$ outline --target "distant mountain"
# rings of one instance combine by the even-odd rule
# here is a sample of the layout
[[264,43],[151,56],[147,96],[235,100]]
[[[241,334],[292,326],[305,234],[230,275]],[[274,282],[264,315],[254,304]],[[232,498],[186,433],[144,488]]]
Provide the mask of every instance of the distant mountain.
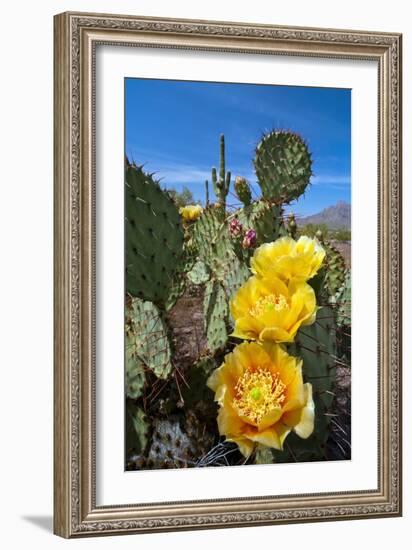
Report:
[[297,221],[298,225],[303,226],[310,223],[313,224],[326,224],[331,229],[350,229],[351,225],[351,205],[344,201],[338,201],[336,205],[328,207],[316,214],[302,218]]

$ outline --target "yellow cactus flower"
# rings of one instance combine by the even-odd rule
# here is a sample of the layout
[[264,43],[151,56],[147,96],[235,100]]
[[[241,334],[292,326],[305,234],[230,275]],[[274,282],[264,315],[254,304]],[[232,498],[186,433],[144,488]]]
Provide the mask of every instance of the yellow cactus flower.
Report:
[[302,360],[288,354],[282,346],[267,342],[263,344],[253,342],[239,344],[232,352],[226,355],[223,364],[211,374],[206,384],[215,392],[215,400],[220,405],[217,420],[219,433],[238,445],[240,451],[246,458],[250,455],[257,443],[275,449],[282,450],[285,439],[292,430],[304,440],[312,434],[314,427],[314,404],[312,396],[312,387],[310,383],[303,384],[302,371]]
[[292,342],[300,326],[312,324],[315,320],[317,309],[315,293],[311,286],[306,283],[293,279],[287,284],[276,277],[260,278],[253,275],[236,293],[230,303],[230,310],[235,323],[235,327],[232,335],[242,339],[266,341],[272,341],[277,343]]
[[203,212],[203,208],[199,205],[187,205],[187,206],[180,207],[179,212],[182,217],[184,221],[188,222],[197,220]]
[[263,277],[274,275],[285,281],[287,281],[293,278],[303,281],[310,279],[317,273],[321,266],[325,256],[325,251],[316,238],[310,238],[306,236],[302,236],[296,241],[290,237],[282,237],[273,242],[264,244],[257,248],[251,260],[251,269],[254,274]]

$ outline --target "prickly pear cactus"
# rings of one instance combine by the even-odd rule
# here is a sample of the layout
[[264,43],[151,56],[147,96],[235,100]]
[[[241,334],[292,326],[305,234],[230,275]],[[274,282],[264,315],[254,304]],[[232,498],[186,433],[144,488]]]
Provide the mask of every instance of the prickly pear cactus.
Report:
[[139,298],[153,302],[161,307],[165,304],[176,271],[183,253],[183,232],[179,212],[169,195],[163,191],[155,180],[138,166],[128,165],[126,169],[125,199],[126,207],[125,233],[126,261],[126,288],[128,293]]
[[237,291],[246,281],[250,277],[250,272],[247,266],[244,262],[240,261],[236,255],[227,262],[223,276],[221,281],[226,294],[227,300],[229,302],[231,298]]
[[164,308],[166,311],[170,311],[176,303],[178,299],[182,296],[186,288],[186,279],[183,272],[176,272],[169,289],[168,295],[164,304]]
[[183,430],[178,417],[169,419],[156,419],[153,426],[153,433],[152,444],[148,452],[147,467],[162,467],[158,464],[165,464],[169,467],[179,467],[186,466],[188,462],[192,461],[195,454],[194,444]]
[[126,448],[126,456],[139,455],[144,452],[148,442],[148,437],[149,427],[145,413],[132,401],[128,400],[126,404],[125,414],[126,426],[126,436],[125,440]]
[[206,264],[199,259],[194,265],[192,269],[186,274],[191,283],[195,285],[200,285],[205,283],[209,280],[210,276],[210,271]]
[[300,460],[313,460],[325,457],[325,452],[327,440],[329,434],[328,427],[330,419],[329,415],[334,397],[334,390],[336,379],[336,355],[337,351],[336,340],[336,327],[334,311],[329,307],[325,307],[318,312],[316,321],[313,325],[302,327],[299,331],[294,345],[289,350],[303,359],[303,371],[304,381],[312,384],[315,407],[315,426],[313,434],[306,441],[292,435],[288,442],[291,453]]
[[[229,305],[235,294],[251,275],[250,260],[257,246],[275,241],[282,236],[289,235],[296,239],[298,230],[294,216],[284,217],[283,205],[299,197],[305,190],[312,174],[312,160],[306,144],[298,135],[283,131],[273,131],[263,137],[257,148],[254,163],[262,193],[260,200],[253,200],[250,184],[243,177],[235,177],[234,190],[242,204],[225,208],[231,180],[230,172],[226,172],[225,141],[221,135],[219,170],[212,169],[212,182],[217,202],[209,205],[209,186],[206,180],[206,206],[198,219],[183,226],[175,204],[154,179],[139,167],[128,165],[126,175],[126,277],[127,286],[126,313],[126,391],[127,469],[173,468],[244,463],[245,459],[235,443],[222,440],[217,424],[218,405],[207,383],[212,371],[220,365],[224,356],[236,347],[236,339],[229,336],[233,327]],[[350,271],[345,270],[344,261],[337,249],[319,235],[327,254],[324,265],[308,283],[314,288],[319,307],[315,324],[299,328],[294,344],[285,344],[288,353],[303,359],[303,380],[312,384],[315,407],[315,430],[306,441],[292,432],[286,438],[283,452],[259,444],[247,461],[257,464],[328,459],[332,448],[330,443],[344,415],[335,415],[340,387],[336,380],[343,374],[350,378],[350,330]]]
[[290,214],[287,221],[287,230],[290,236],[294,239],[296,239],[297,230],[297,226],[296,221],[294,214]]
[[265,202],[260,211],[255,215],[254,225],[257,235],[258,244],[261,244],[274,241],[280,236],[281,226],[281,211],[280,207],[266,203]]
[[128,375],[130,379],[135,380],[139,369],[147,369],[153,372],[159,378],[166,379],[172,370],[171,357],[171,353],[166,326],[159,311],[152,302],[143,301],[138,298],[131,298],[126,309],[126,352]]
[[145,382],[145,366],[143,362],[139,357],[135,351],[136,350],[135,343],[135,337],[130,331],[126,333],[125,354],[125,362],[126,370],[125,374],[126,378],[126,394],[128,398],[136,399],[141,396]]
[[226,223],[221,221],[217,209],[208,208],[203,213],[194,225],[192,237],[194,244],[198,251],[200,260],[204,262],[213,273],[220,277],[224,274],[227,262],[231,260],[235,254],[233,250],[233,246],[229,236],[228,229]]
[[252,195],[250,185],[248,181],[244,178],[240,176],[236,176],[234,186],[236,194],[239,199],[245,206],[250,206],[252,199]]
[[338,351],[339,356],[342,360],[343,364],[347,364],[349,369],[351,361],[351,270],[348,269],[345,275],[345,279],[344,283],[335,296],[335,302],[334,304],[336,313],[338,329],[337,331]]
[[184,293],[187,287],[188,279],[186,275],[193,267],[196,261],[197,251],[190,240],[189,242],[185,242],[183,253],[181,260],[174,274],[164,306],[164,309],[168,312],[174,307],[177,301]]
[[325,273],[325,279],[324,284],[333,303],[335,295],[343,285],[345,281],[345,260],[339,251],[329,241],[323,241],[322,244],[326,252],[326,258],[324,263]]
[[346,270],[344,282],[341,288],[337,292],[335,298],[335,302],[337,305],[337,321],[339,325],[351,325],[351,269]]
[[257,146],[254,163],[256,173],[263,197],[278,202],[288,203],[298,198],[305,190],[312,175],[312,159],[307,146],[303,139],[297,134],[285,131],[272,131],[264,136]]
[[284,451],[279,451],[259,446],[256,451],[255,461],[258,465],[276,462],[312,461],[325,459],[327,452],[327,441],[330,433],[329,426],[331,409],[334,397],[334,391],[336,380],[336,353],[337,349],[335,333],[336,327],[333,309],[328,307],[320,309],[316,321],[313,325],[302,327],[299,331],[294,344],[288,348],[288,352],[303,359],[303,366],[302,370],[304,381],[312,383],[313,397],[315,405],[315,424],[314,431],[308,439],[301,439],[294,432],[290,433],[285,441]]
[[213,352],[225,346],[228,337],[226,323],[227,325],[228,309],[227,300],[225,292],[221,284],[215,280],[211,280],[206,285],[204,299],[204,318],[205,328],[209,350]]
[[279,206],[272,204],[265,200],[258,200],[236,212],[237,217],[242,225],[248,229],[255,229],[257,236],[257,245],[276,240],[280,235],[282,222],[281,209]]
[[184,419],[174,415],[167,419],[156,419],[153,426],[153,433],[152,444],[149,450],[147,459],[145,461],[146,468],[170,468],[194,466],[197,464],[198,457],[204,455],[210,447],[213,439],[208,433],[204,433],[204,426],[199,426],[195,415],[190,414],[190,410]]

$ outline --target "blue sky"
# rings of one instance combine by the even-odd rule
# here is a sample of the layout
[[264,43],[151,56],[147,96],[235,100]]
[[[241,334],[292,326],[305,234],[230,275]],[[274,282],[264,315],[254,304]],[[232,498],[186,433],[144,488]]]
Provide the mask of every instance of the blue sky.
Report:
[[[232,182],[237,174],[250,180],[256,195],[260,193],[253,167],[254,150],[263,133],[272,129],[289,129],[301,134],[308,144],[313,156],[313,171],[312,184],[304,195],[287,209],[299,215],[313,214],[341,200],[350,202],[351,148],[351,95],[348,89],[316,88],[246,84],[236,84],[139,79],[126,79],[125,86],[125,147],[127,156],[139,164],[144,164],[146,171],[156,173],[163,186],[180,190],[186,185],[197,200],[204,202],[205,196],[204,182],[207,178],[211,189],[211,168],[219,164],[219,136],[223,132],[226,143],[226,169],[232,171]],[[238,202],[234,196],[228,198],[228,204]]]

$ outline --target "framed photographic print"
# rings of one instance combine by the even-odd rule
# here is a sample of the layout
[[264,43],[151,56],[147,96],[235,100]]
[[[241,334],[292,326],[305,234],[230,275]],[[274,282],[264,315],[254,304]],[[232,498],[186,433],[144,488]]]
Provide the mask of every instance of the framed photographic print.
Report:
[[401,515],[401,40],[399,34],[64,12],[55,17],[55,489],[54,531],[64,537],[392,516]]

